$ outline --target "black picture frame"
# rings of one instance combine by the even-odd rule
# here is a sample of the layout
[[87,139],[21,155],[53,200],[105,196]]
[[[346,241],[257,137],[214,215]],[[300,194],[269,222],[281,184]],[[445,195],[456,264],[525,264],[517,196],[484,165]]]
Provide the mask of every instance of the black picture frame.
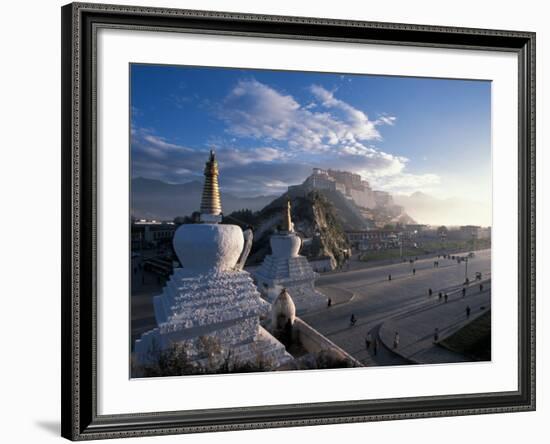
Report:
[[[294,17],[274,16],[95,4],[73,3],[62,7],[62,79],[62,376],[62,437],[77,440],[324,424],[535,410],[535,33],[526,32]],[[519,68],[519,174],[518,193],[519,197],[518,338],[519,379],[517,391],[459,395],[300,404],[100,416],[97,412],[96,350],[96,179],[95,38],[98,27],[206,33],[347,42],[513,52],[517,55]]]

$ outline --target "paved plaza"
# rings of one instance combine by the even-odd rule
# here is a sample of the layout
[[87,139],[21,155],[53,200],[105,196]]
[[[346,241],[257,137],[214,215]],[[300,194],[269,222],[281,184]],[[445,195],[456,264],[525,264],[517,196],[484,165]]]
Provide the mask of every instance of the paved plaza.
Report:
[[[466,357],[451,352],[434,343],[434,329],[439,328],[439,340],[443,339],[489,309],[491,297],[490,286],[491,250],[483,250],[475,253],[475,257],[468,259],[468,277],[472,283],[466,290],[466,295],[462,297],[462,290],[465,279],[465,262],[439,258],[421,258],[413,263],[400,263],[324,275],[318,279],[316,285],[322,292],[324,287],[329,287],[332,294],[339,288],[354,294],[348,301],[302,316],[304,320],[345,350],[366,365],[392,365],[416,363],[435,363],[464,361]],[[376,355],[372,346],[366,350],[365,337],[370,332],[373,340],[379,340]],[[479,288],[479,282],[475,282],[475,272],[482,272],[483,292]],[[396,330],[399,336],[399,343],[396,349],[393,345]],[[358,319],[354,326],[349,325],[352,313]],[[448,295],[447,302],[437,296],[439,292]],[[466,306],[471,308],[470,318],[466,316]],[[439,267],[434,267],[434,260],[439,260]],[[428,293],[428,288],[432,289],[432,297]]]

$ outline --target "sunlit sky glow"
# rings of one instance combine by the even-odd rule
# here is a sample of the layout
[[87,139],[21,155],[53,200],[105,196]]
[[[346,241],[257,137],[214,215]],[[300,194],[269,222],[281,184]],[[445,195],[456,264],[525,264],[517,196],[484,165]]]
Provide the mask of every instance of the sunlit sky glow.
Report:
[[145,65],[131,65],[131,134],[132,176],[158,179],[171,183],[182,183],[201,178],[208,149],[215,148],[220,165],[220,183],[224,190],[244,196],[280,194],[290,185],[301,183],[314,167],[342,169],[359,173],[375,188],[398,194],[410,194],[421,191],[441,199],[454,197],[491,205],[491,84],[487,81],[477,81],[297,72]]

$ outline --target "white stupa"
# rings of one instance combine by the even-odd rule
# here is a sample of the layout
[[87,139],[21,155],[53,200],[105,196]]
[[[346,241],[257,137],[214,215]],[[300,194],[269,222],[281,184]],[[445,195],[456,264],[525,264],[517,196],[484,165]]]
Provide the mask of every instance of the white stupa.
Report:
[[143,334],[135,343],[135,355],[139,362],[147,362],[151,355],[150,350],[164,349],[175,343],[184,343],[187,347],[189,356],[199,363],[205,360],[200,345],[205,337],[214,338],[224,352],[229,353],[234,362],[244,363],[257,362],[258,358],[275,368],[293,359],[285,350],[284,346],[260,325],[260,318],[270,315],[270,305],[262,299],[249,273],[242,269],[252,241],[252,233],[249,229],[244,232],[236,225],[221,224],[221,202],[218,185],[218,164],[212,151],[206,164],[204,189],[202,197],[200,223],[180,225],[174,236],[173,245],[182,267],[176,269],[160,295],[154,297],[154,308],[157,327]]
[[314,284],[317,275],[305,257],[298,254],[302,244],[301,238],[294,231],[291,215],[290,201],[288,201],[283,214],[283,223],[281,229],[278,233],[271,236],[270,241],[272,254],[267,256],[262,264],[255,272],[255,277],[259,288],[263,296],[272,304],[279,294],[281,288],[286,288],[292,297],[298,314],[321,308],[326,306],[328,299],[325,295],[316,290]]

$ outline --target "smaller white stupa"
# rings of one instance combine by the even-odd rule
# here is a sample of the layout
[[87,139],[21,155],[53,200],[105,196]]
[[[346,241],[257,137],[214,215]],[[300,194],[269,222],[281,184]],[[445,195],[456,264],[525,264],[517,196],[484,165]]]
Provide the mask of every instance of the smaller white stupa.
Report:
[[201,355],[204,338],[215,339],[225,356],[230,355],[234,362],[241,364],[254,363],[260,359],[274,369],[294,359],[285,350],[284,346],[260,325],[260,319],[269,316],[271,307],[261,297],[249,273],[242,269],[252,241],[252,234],[249,229],[244,233],[237,225],[221,224],[221,202],[218,184],[218,164],[212,151],[205,169],[205,181],[201,204],[200,224],[182,224],[176,231],[173,241],[174,248],[182,267],[176,269],[160,295],[153,298],[157,327],[145,333],[135,342],[135,356],[140,363],[148,363],[151,359],[151,351],[166,349],[173,344],[184,344],[190,360],[199,364],[207,361],[210,357]]
[[272,254],[265,257],[263,264],[255,271],[255,277],[259,288],[263,296],[272,304],[279,294],[278,288],[285,288],[292,297],[298,314],[302,314],[308,311],[319,309],[326,306],[328,299],[325,295],[315,289],[315,280],[318,275],[313,270],[306,258],[298,254],[302,245],[302,240],[294,231],[294,227],[291,218],[291,210],[290,201],[287,201],[283,215],[283,223],[279,232],[271,236],[270,243]]
[[293,326],[296,318],[296,307],[291,297],[286,289],[283,289],[276,298],[272,305],[271,316],[271,324],[273,332],[274,331],[286,329],[287,325]]

